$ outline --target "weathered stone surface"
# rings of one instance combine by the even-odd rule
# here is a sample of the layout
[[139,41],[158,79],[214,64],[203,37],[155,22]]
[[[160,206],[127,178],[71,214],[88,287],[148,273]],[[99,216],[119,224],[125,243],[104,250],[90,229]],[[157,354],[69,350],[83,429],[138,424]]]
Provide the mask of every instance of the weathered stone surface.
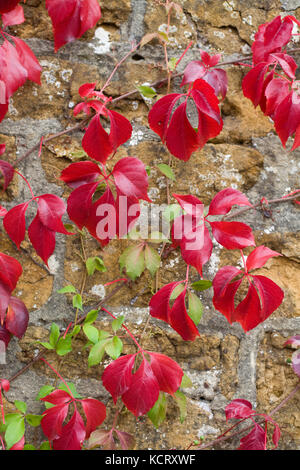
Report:
[[[277,333],[267,333],[263,339],[258,353],[257,362],[257,391],[258,409],[262,412],[268,413],[278,406],[292,391],[299,381],[299,379],[293,371],[290,364],[286,361],[291,357],[293,350],[289,347],[284,347],[283,344],[287,338]],[[299,392],[289,402],[272,417],[280,426],[282,433],[279,445],[280,449],[289,449],[298,448],[300,443],[300,401]]]

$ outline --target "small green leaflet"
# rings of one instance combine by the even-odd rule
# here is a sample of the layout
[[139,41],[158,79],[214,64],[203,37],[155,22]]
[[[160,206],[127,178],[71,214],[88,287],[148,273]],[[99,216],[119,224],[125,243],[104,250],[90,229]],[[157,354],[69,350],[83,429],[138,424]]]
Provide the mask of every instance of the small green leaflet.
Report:
[[162,163],[160,164],[158,164],[157,167],[166,177],[174,181],[175,181],[175,177],[174,173],[172,169],[169,165]]
[[73,296],[73,307],[82,311],[83,309],[82,300],[82,296],[79,294],[77,294]]
[[122,342],[118,337],[119,336],[114,336],[113,338],[106,343],[105,348],[106,353],[113,359],[117,359],[120,355],[122,351],[123,347],[123,343]]
[[106,268],[102,259],[98,257],[91,257],[86,260],[86,267],[88,275],[90,276],[94,274],[95,270],[102,272],[106,272]]
[[4,435],[6,443],[7,449],[9,449],[15,444],[20,441],[20,440],[23,436],[25,432],[25,428],[24,417],[20,414],[10,414],[5,416],[7,426],[5,431],[5,435]]
[[200,300],[195,294],[189,292],[188,297],[188,314],[195,324],[197,326],[199,323],[202,317],[203,311],[203,306]]
[[36,399],[38,401],[42,398],[43,398],[51,393],[54,389],[54,387],[49,385],[42,386],[38,393]]
[[96,344],[99,340],[99,330],[95,327],[94,326],[89,324],[85,324],[83,327],[83,330],[88,339],[94,344]]
[[16,400],[14,403],[15,407],[24,414],[26,413],[27,407],[26,403],[22,401]]
[[178,60],[177,58],[171,58],[168,63],[169,70],[174,71],[176,68],[176,64]]
[[109,340],[110,339],[103,339],[98,342],[91,348],[88,359],[88,366],[91,367],[91,366],[99,364],[102,360],[103,357],[105,353],[105,347]]
[[59,386],[58,388],[67,392],[69,394],[71,389],[71,392],[74,397],[74,398],[81,399],[82,397],[77,391],[75,386],[74,383],[70,382],[66,382],[67,386],[68,384],[69,390],[66,385],[62,382]]
[[184,373],[180,387],[181,388],[188,388],[193,387],[193,384],[190,378]]
[[140,85],[142,86],[138,86],[137,88],[142,95],[143,97],[152,99],[154,97],[158,94],[157,93],[154,88],[151,87],[146,85]]
[[160,391],[159,397],[155,404],[147,414],[149,418],[155,427],[158,428],[162,423],[165,419],[166,415],[166,406],[167,406],[165,393],[161,392]]
[[155,250],[151,247],[148,245],[146,245],[145,250],[145,265],[146,267],[149,271],[153,278],[158,269],[159,269],[161,260],[159,255],[156,250]]
[[57,292],[61,294],[68,293],[76,293],[76,288],[74,286],[70,285],[66,286],[59,290]]
[[28,414],[25,418],[28,423],[32,426],[35,427],[39,426],[41,421],[43,417],[42,415],[38,415]]
[[60,334],[60,330],[57,324],[56,323],[52,323],[50,331],[49,342],[51,346],[55,347],[56,344],[58,340]]
[[181,214],[182,211],[180,206],[177,204],[172,204],[168,206],[167,206],[162,215],[168,222],[170,222],[172,221]]
[[114,332],[118,331],[121,327],[124,321],[125,316],[121,316],[113,320],[111,325]]
[[65,338],[63,337],[60,338],[57,343],[55,349],[56,349],[56,353],[60,356],[63,356],[67,354],[72,351],[72,337],[67,335]]
[[202,291],[208,289],[212,286],[212,281],[208,280],[201,280],[194,282],[191,286],[194,290],[198,291]]
[[180,422],[183,423],[186,418],[187,414],[187,403],[186,396],[179,390],[175,392],[174,397],[175,398],[180,411]]
[[143,245],[139,244],[140,245],[127,247],[119,258],[120,267],[121,273],[125,267],[126,270],[126,274],[134,281],[141,275],[145,268],[145,262],[143,249]]
[[170,297],[170,300],[174,300],[184,291],[185,287],[186,286],[182,283],[178,285],[177,285],[173,290]]
[[99,310],[91,310],[86,316],[85,321],[84,319],[84,324],[91,324],[95,322],[98,316]]

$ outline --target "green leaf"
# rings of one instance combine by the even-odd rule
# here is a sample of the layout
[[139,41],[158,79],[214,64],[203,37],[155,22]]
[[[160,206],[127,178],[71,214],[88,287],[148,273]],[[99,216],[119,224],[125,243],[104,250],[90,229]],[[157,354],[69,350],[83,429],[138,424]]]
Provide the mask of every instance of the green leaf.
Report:
[[15,407],[24,414],[26,413],[27,407],[26,403],[22,401],[16,400],[14,403]]
[[82,301],[82,296],[79,294],[75,294],[77,295],[73,296],[73,307],[82,311],[83,310]]
[[191,286],[194,290],[198,291],[202,291],[207,289],[211,287],[212,285],[212,281],[208,280],[201,280],[194,282]]
[[[75,399],[76,398],[80,399],[82,398],[80,394],[78,393],[74,384],[75,383],[70,382],[66,382],[66,383],[71,391]],[[66,385],[62,382],[61,382],[58,388],[67,392],[68,393],[70,393]]]
[[145,250],[145,265],[146,267],[149,271],[153,278],[160,265],[161,259],[157,251],[148,245],[146,245]]
[[83,326],[83,330],[88,339],[94,344],[96,344],[99,340],[99,332],[97,328],[92,325],[88,324],[86,324]]
[[118,331],[122,326],[125,317],[123,316],[121,316],[113,320],[111,325],[114,332]]
[[145,169],[148,176],[150,176],[151,172],[151,167],[147,165],[145,165]]
[[174,173],[172,169],[169,165],[162,163],[157,165],[158,169],[168,178],[174,181],[175,181],[175,177]]
[[198,325],[202,317],[203,311],[203,306],[200,300],[195,294],[189,292],[188,297],[188,306],[189,304],[188,310],[188,314],[195,324],[196,325]]
[[125,249],[121,255],[119,259],[121,273],[124,268],[126,269],[126,274],[134,281],[141,275],[145,268],[145,261],[144,256],[143,245],[139,244],[138,246],[131,246]]
[[187,414],[187,403],[186,396],[180,391],[176,391],[174,395],[174,399],[175,398],[180,410],[180,422],[183,423],[186,418]]
[[4,437],[5,437],[6,445],[9,450],[14,444],[15,444],[24,436],[25,430],[24,418],[23,416],[19,414],[18,416],[9,423],[6,429]]
[[54,387],[49,385],[44,385],[46,386],[41,387],[37,395],[36,400],[41,400],[39,399],[43,398],[49,394],[55,389]]
[[161,31],[158,31],[158,35],[166,42],[170,41],[169,40],[168,36],[165,32]]
[[50,349],[54,349],[56,348],[49,343],[47,342],[36,341],[36,343],[40,344],[47,349],[52,350]]
[[183,388],[188,388],[193,387],[193,384],[190,378],[185,374],[184,374],[182,378],[182,381],[180,387]]
[[47,441],[44,441],[39,448],[39,450],[51,450],[50,445],[51,444]]
[[74,233],[75,227],[71,224],[67,223],[65,224],[64,225],[65,229],[69,232]]
[[72,351],[72,339],[70,336],[66,336],[64,339],[63,337],[58,340],[56,347],[56,352],[59,356],[63,356],[67,354]]
[[102,259],[98,257],[91,257],[86,260],[86,267],[88,275],[90,276],[94,274],[95,270],[102,272],[106,272],[106,268]]
[[144,85],[140,85],[142,86],[137,86],[137,88],[140,92],[145,98],[152,98],[157,95],[157,92],[152,87]]
[[52,323],[50,333],[49,342],[54,348],[58,340],[60,334],[60,330],[57,324],[56,323]]
[[61,289],[57,291],[57,292],[61,294],[70,293],[74,293],[76,292],[76,288],[72,285],[68,285]]
[[79,325],[75,325],[71,333],[70,332],[70,336],[72,336],[72,337],[77,335],[77,333],[78,335],[81,329],[81,326]]
[[25,416],[26,420],[31,426],[35,427],[39,426],[41,421],[43,417],[44,416],[40,415],[29,414]]
[[99,310],[91,310],[86,316],[85,321],[84,319],[84,324],[91,324],[95,322],[97,318],[99,313]]
[[88,361],[88,366],[91,367],[91,366],[99,364],[102,360],[103,357],[105,353],[105,347],[107,343],[109,340],[108,339],[104,339],[95,344],[91,349],[89,354]]
[[120,355],[122,351],[123,347],[123,343],[122,342],[118,337],[119,336],[114,336],[113,338],[106,343],[105,350],[108,355],[113,359],[117,359]]
[[182,211],[180,205],[176,204],[172,204],[168,206],[167,206],[162,215],[165,219],[169,222],[173,221],[176,217],[180,215]]
[[147,414],[149,418],[155,427],[158,428],[162,423],[165,419],[166,415],[166,397],[164,393],[160,391],[159,397],[155,404]]
[[29,444],[25,444],[23,448],[23,450],[36,450],[36,449],[33,445]]
[[104,330],[99,330],[99,341],[105,339],[112,336],[111,335],[111,334]]
[[170,297],[170,300],[174,300],[184,291],[185,287],[184,283],[180,283],[182,284],[177,285],[173,290]]

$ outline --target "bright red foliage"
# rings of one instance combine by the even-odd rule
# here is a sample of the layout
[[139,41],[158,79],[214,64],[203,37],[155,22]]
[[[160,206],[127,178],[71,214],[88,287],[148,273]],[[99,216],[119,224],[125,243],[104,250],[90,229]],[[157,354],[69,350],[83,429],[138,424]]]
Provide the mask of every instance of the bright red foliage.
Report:
[[[230,323],[239,322],[244,330],[249,331],[268,318],[279,306],[283,300],[284,294],[281,288],[271,280],[265,276],[249,274],[249,271],[263,266],[268,259],[274,256],[280,256],[280,254],[271,250],[264,246],[260,246],[253,251],[249,256],[246,263],[244,272],[232,266],[225,266],[218,271],[213,281],[214,294],[213,301],[214,307],[225,316]],[[249,286],[247,294],[243,300],[235,307],[235,296],[244,278],[247,280]]]
[[93,28],[101,17],[101,12],[98,0],[64,0],[63,2],[60,0],[46,0],[46,7],[52,22],[55,46],[55,52],[64,45],[82,36],[88,29]]
[[[160,390],[172,395],[177,391],[180,386],[183,375],[183,371],[177,363],[168,357],[164,355],[147,351],[142,352],[142,361],[136,372],[132,373],[137,354],[122,356],[111,363],[104,371],[102,377],[102,381],[104,386],[111,394],[115,403],[120,396],[123,402],[128,409],[137,417],[144,415],[153,407],[158,398]],[[145,353],[150,356],[150,364],[145,356]]]
[[[53,404],[54,406],[44,411],[41,425],[44,433],[53,444],[53,450],[80,450],[82,447],[82,442],[86,439],[88,439],[90,435],[96,428],[102,424],[106,416],[106,409],[103,403],[95,399],[76,399],[67,392],[58,388],[40,400]],[[81,403],[86,419],[86,424],[77,409],[77,403]],[[69,408],[72,403],[74,407],[74,411],[69,421],[64,424],[68,414]]]

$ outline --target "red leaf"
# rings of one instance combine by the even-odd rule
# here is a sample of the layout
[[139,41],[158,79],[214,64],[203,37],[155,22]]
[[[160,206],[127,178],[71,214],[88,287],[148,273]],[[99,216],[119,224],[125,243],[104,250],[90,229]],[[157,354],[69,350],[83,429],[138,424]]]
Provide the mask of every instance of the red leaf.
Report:
[[167,130],[172,111],[176,103],[180,97],[185,96],[182,94],[173,93],[165,96],[159,99],[152,107],[149,113],[148,118],[149,125],[152,130],[158,135],[165,144]]
[[288,138],[294,134],[300,124],[300,98],[296,92],[292,91],[281,101],[276,110],[274,116],[274,122],[276,131],[281,141],[284,148],[285,148]]
[[65,390],[57,389],[52,392],[48,395],[40,399],[42,401],[48,402],[54,405],[60,405],[68,403],[72,398],[72,396],[67,392]]
[[64,0],[62,3],[61,0],[46,0],[46,7],[52,22],[55,45],[55,53],[61,47],[67,43],[82,36],[88,29],[93,28],[101,17],[100,7],[97,0]]
[[122,450],[128,450],[132,448],[134,443],[134,437],[130,434],[126,432],[115,429],[115,432],[120,442]]
[[23,8],[19,5],[17,5],[14,9],[2,15],[2,24],[4,29],[8,26],[20,24],[24,22],[25,21]]
[[12,165],[6,161],[0,160],[0,171],[2,174],[4,179],[3,190],[4,191],[5,191],[12,180],[14,175],[14,169]]
[[141,212],[140,208],[140,204],[136,198],[132,197],[125,196],[121,194],[117,191],[117,195],[115,203],[116,209],[116,232],[118,237],[120,238],[124,236],[133,229],[135,223],[139,217]]
[[107,110],[110,120],[110,130],[109,139],[111,143],[114,152],[121,145],[129,140],[132,134],[132,127],[130,123],[127,118],[116,112],[112,110]]
[[33,246],[37,253],[47,266],[49,257],[53,254],[55,247],[55,232],[47,227],[42,223],[38,213],[37,214],[31,223],[28,229],[28,235],[31,242]]
[[297,67],[297,65],[293,58],[287,54],[283,53],[275,53],[270,56],[271,57],[277,61],[278,61],[286,75],[292,79],[295,79],[295,74]]
[[184,161],[189,160],[190,156],[194,152],[199,148],[199,144],[198,139],[199,135],[194,129],[191,125],[187,117],[186,111],[187,101],[179,105],[174,112],[170,121],[166,135],[166,143],[167,147],[171,154],[180,159]]
[[93,83],[86,83],[80,86],[78,90],[79,95],[84,98],[90,96],[94,91],[97,83],[95,82]]
[[20,339],[25,334],[28,324],[29,318],[29,314],[27,309],[24,303],[19,299],[11,296],[9,303],[7,312],[5,320],[5,326],[8,331],[12,334]]
[[105,405],[101,402],[95,399],[88,398],[88,399],[79,400],[82,406],[87,420],[85,428],[86,430],[86,434],[85,439],[88,439],[90,435],[96,428],[102,424],[106,417],[106,409]]
[[283,79],[279,77],[280,78],[273,78],[267,86],[265,90],[266,101],[266,105],[265,114],[266,114],[273,118],[275,112],[278,106],[281,102],[290,92],[289,84],[288,81]]
[[188,233],[184,235],[180,244],[181,252],[182,257],[186,263],[195,267],[202,277],[202,270],[203,266],[210,258],[212,252],[213,246],[208,230],[203,221],[203,225],[199,225]]
[[147,194],[148,184],[148,177],[145,169],[145,165],[137,158],[133,157],[124,157],[118,161],[114,167],[112,174],[113,174],[117,190],[123,195],[134,198],[138,199],[142,199],[151,202]]
[[119,358],[115,360],[105,368],[102,377],[102,381],[104,386],[109,392],[112,396],[115,404],[117,401],[118,397],[123,395],[130,387],[132,383],[133,378],[132,371],[134,365],[136,353],[132,355],[126,355]]
[[300,347],[300,335],[296,335],[291,337],[284,343],[284,347],[285,346],[289,344],[293,346],[294,347]]
[[255,40],[252,46],[253,59],[253,63],[256,64],[267,60],[269,55],[274,52],[280,52],[282,48],[288,43],[291,38],[293,26],[293,23],[291,19],[287,17],[282,20],[280,16],[278,16],[271,21],[271,22],[260,25],[258,31],[255,35]]
[[266,450],[266,434],[263,428],[259,425],[255,423],[253,428],[249,434],[248,434],[240,440],[240,446],[237,450]]
[[153,407],[159,396],[159,385],[150,365],[144,358],[137,371],[133,374],[131,383],[129,388],[122,396],[122,400],[126,407],[137,417],[144,415]]
[[15,288],[19,278],[23,272],[21,264],[14,258],[4,254],[0,252],[0,279],[4,285],[8,288],[11,293]]
[[104,164],[111,153],[113,153],[113,146],[110,140],[109,135],[103,128],[101,123],[99,114],[96,114],[92,119],[88,127],[82,140],[82,146],[85,152],[92,158]]
[[53,450],[81,450],[83,441],[84,441],[86,432],[83,420],[76,407],[74,412],[69,422],[64,425],[59,436],[53,440]]
[[26,227],[25,214],[29,204],[29,202],[25,202],[14,207],[8,211],[3,220],[3,224],[6,231],[8,235],[15,244],[19,249],[21,243],[25,237]]
[[6,13],[14,9],[21,0],[0,0],[0,14]]
[[252,410],[252,405],[249,401],[242,399],[235,399],[230,403],[226,406],[225,410],[226,420],[235,419],[241,419],[246,418],[255,413],[253,409]]
[[245,97],[251,100],[254,106],[257,107],[260,103],[263,97],[264,84],[265,76],[268,70],[270,64],[267,62],[261,62],[250,70],[245,76],[242,81],[242,86],[243,92]]
[[[0,144],[0,156],[4,153],[6,148],[6,144]],[[1,103],[1,99],[0,101]]]
[[181,87],[187,84],[191,83],[200,78],[203,78],[207,71],[207,68],[203,65],[202,61],[193,61],[189,62],[184,71],[183,78],[181,83]]
[[240,222],[236,222],[219,221],[215,222],[209,222],[211,226],[213,235],[216,240],[219,243],[227,249],[241,249],[248,246],[255,246],[255,241],[252,232],[251,228],[247,225]]
[[0,48],[0,79],[3,80],[6,86],[6,101],[10,98],[17,89],[23,85],[28,77],[28,73],[25,67],[21,64],[19,55],[15,47],[9,42],[6,39]]
[[0,206],[0,218],[4,217],[7,213],[7,211],[4,207]]
[[185,302],[186,288],[176,299],[173,305],[169,316],[170,320],[169,325],[186,341],[195,341],[196,337],[200,335],[196,326],[192,319],[189,316],[186,309]]
[[[5,348],[7,348],[9,343],[11,339],[11,335],[6,328],[1,326],[1,323],[0,325],[0,341],[1,341],[5,344]],[[1,291],[1,287],[0,289]]]
[[234,313],[234,320],[240,323],[245,332],[249,331],[265,320],[262,314],[260,300],[256,290],[251,282],[246,296],[237,306]]
[[223,101],[225,99],[227,92],[228,84],[228,80],[226,71],[222,69],[214,69],[207,71],[207,72],[202,78],[210,85],[211,85],[214,90],[216,96],[222,95],[221,96]]
[[67,210],[69,217],[72,221],[74,221],[81,231],[84,225],[85,226],[90,215],[91,210],[93,205],[92,198],[99,184],[98,182],[93,182],[86,184],[82,185],[74,190],[69,197],[67,203]]
[[53,194],[46,194],[39,197],[38,202],[38,213],[41,223],[47,228],[56,232],[62,233],[66,235],[70,234],[65,228],[62,222],[61,218],[65,212],[66,208],[64,202],[57,196]]
[[67,185],[73,188],[76,188],[84,184],[90,183],[96,181],[97,178],[102,174],[100,169],[98,165],[92,162],[88,161],[81,161],[83,162],[78,162],[70,164],[69,166],[62,171],[60,176],[60,180],[64,181]]
[[149,306],[150,309],[149,312],[152,317],[156,318],[169,323],[170,319],[169,317],[171,309],[169,304],[171,295],[176,286],[180,284],[180,282],[172,282],[162,287],[157,293],[153,295],[150,301]]
[[1,280],[0,283],[0,324],[4,324],[4,322],[6,311],[8,307],[11,296],[11,291],[6,284],[4,284]]
[[201,219],[203,215],[204,208],[204,204],[196,197],[192,195],[181,195],[173,193],[173,197],[177,200],[183,210],[188,214],[199,219]]
[[42,70],[42,68],[34,54],[28,45],[24,41],[17,37],[13,37],[13,40],[16,46],[17,54],[18,52],[19,59],[22,65],[27,71],[27,79],[32,81],[40,85],[41,83],[40,79]]
[[61,435],[62,429],[62,425],[67,416],[69,407],[69,403],[63,403],[56,406],[52,407],[48,409],[43,412],[43,417],[41,421],[41,426],[44,433],[50,441],[56,438]]
[[270,279],[264,276],[256,275],[252,277],[253,281],[259,293],[260,298],[262,307],[261,312],[261,321],[263,321],[271,315],[280,305],[284,297],[284,293],[282,289]]
[[232,188],[227,188],[220,191],[215,195],[210,204],[209,209],[208,215],[223,215],[228,213],[232,209],[233,205],[244,206],[252,206],[248,199],[244,194],[239,191]]
[[8,110],[8,103],[4,103],[2,104],[1,102],[0,107],[0,122],[2,121],[6,114]]
[[262,267],[271,257],[279,256],[283,256],[281,254],[272,250],[267,247],[262,245],[254,249],[247,258],[246,262],[246,266],[248,271]]
[[150,352],[147,353],[150,355],[151,361],[151,367],[154,374],[159,384],[160,390],[173,395],[180,387],[183,375],[183,372],[180,366],[174,361],[170,358],[162,354]]
[[225,266],[219,270],[215,276],[213,282],[214,295],[213,300],[214,307],[226,317],[231,325],[235,320],[234,314],[235,308],[234,301],[234,297],[242,281],[242,279],[237,280],[232,283],[233,279],[243,273],[242,271],[232,266]]
[[112,239],[116,236],[116,220],[117,214],[114,197],[109,187],[108,186],[103,195],[94,203],[92,205],[89,211],[88,216],[85,222],[85,226],[88,230],[91,235],[96,239],[104,246]]

